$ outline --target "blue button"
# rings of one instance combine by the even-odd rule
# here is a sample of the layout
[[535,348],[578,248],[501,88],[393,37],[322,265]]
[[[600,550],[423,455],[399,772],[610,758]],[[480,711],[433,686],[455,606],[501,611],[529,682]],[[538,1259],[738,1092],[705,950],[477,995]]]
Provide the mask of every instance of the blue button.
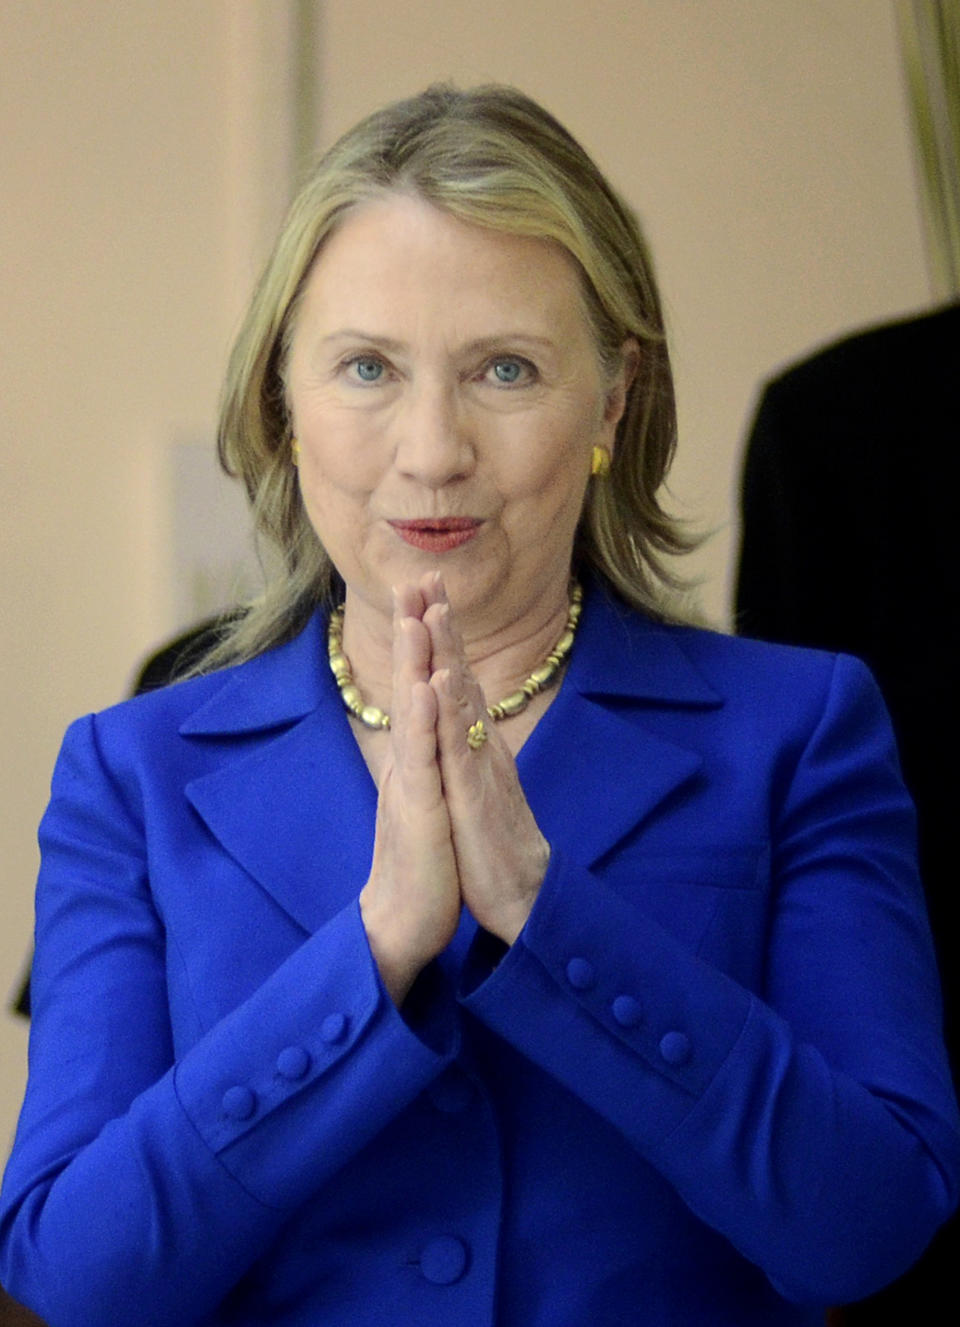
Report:
[[282,1077],[291,1081],[296,1081],[305,1077],[310,1067],[311,1060],[307,1051],[302,1047],[293,1045],[285,1048],[279,1053],[276,1063],[276,1071]]
[[225,1091],[221,1104],[223,1112],[227,1117],[236,1121],[243,1121],[248,1119],[255,1113],[257,1102],[256,1095],[249,1087],[242,1085],[235,1085]]
[[586,959],[582,957],[572,957],[568,963],[566,969],[567,980],[574,989],[583,991],[591,989],[596,983],[596,974],[593,965]]
[[688,1062],[692,1052],[692,1046],[687,1035],[678,1031],[671,1031],[664,1035],[659,1044],[660,1053],[665,1062],[676,1068]]
[[320,1026],[320,1034],[322,1039],[329,1043],[335,1043],[343,1039],[347,1030],[347,1017],[342,1013],[331,1013],[324,1018]]
[[469,1107],[475,1095],[475,1090],[473,1084],[467,1075],[458,1070],[450,1070],[436,1081],[428,1091],[429,1098],[436,1109],[447,1114],[460,1114]]
[[455,1237],[439,1236],[429,1241],[421,1252],[420,1267],[424,1278],[434,1284],[445,1285],[452,1284],[461,1278],[466,1270],[468,1262],[468,1250],[464,1243]]
[[630,995],[623,994],[616,997],[612,1002],[611,1009],[613,1017],[618,1024],[625,1028],[631,1028],[637,1026],[642,1020],[643,1014],[642,1007],[639,1001]]

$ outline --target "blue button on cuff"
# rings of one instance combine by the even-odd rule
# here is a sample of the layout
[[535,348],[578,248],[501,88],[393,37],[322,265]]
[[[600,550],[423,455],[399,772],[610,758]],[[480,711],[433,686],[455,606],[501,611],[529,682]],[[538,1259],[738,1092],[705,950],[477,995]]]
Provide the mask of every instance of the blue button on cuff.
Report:
[[643,1017],[642,1007],[639,1001],[632,996],[625,994],[621,994],[614,999],[611,1006],[612,1017],[622,1028],[633,1028],[640,1024]]
[[348,1023],[345,1014],[337,1012],[327,1015],[322,1021],[320,1027],[320,1036],[326,1043],[335,1043],[341,1041],[346,1034]]
[[596,981],[596,974],[593,965],[586,959],[582,957],[572,957],[568,963],[566,969],[567,980],[574,989],[581,991],[592,989]]
[[687,1035],[678,1031],[670,1031],[663,1036],[659,1044],[660,1053],[665,1062],[674,1067],[680,1067],[690,1059],[692,1052],[692,1046]]
[[305,1077],[309,1070],[311,1061],[308,1053],[302,1046],[287,1046],[279,1053],[276,1063],[276,1071],[281,1077],[291,1081],[297,1081]]
[[420,1268],[425,1279],[434,1284],[441,1285],[453,1284],[463,1276],[467,1268],[468,1260],[468,1249],[461,1240],[448,1236],[439,1236],[429,1241],[421,1251]]
[[226,1090],[222,1098],[221,1105],[223,1113],[229,1118],[238,1122],[244,1121],[252,1117],[256,1110],[257,1100],[255,1093],[248,1087],[243,1085],[235,1085]]

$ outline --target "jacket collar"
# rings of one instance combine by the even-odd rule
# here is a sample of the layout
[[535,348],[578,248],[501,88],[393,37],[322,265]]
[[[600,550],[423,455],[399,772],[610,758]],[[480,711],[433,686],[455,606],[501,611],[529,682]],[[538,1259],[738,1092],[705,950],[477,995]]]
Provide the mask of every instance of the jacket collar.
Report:
[[224,674],[223,684],[181,724],[179,731],[186,736],[214,736],[258,732],[295,721],[316,710],[323,700],[329,673],[326,664],[325,618],[318,610],[309,620],[304,630],[290,641]]
[[[226,674],[222,685],[180,725],[187,739],[220,738],[210,772],[187,785],[188,799],[226,851],[309,932],[356,897],[369,872],[377,795],[326,663],[325,620],[317,613],[299,637]],[[589,589],[577,643],[561,690],[519,755],[518,770],[533,811],[546,839],[586,867],[596,861],[700,769],[700,755],[657,733],[655,715],[663,707],[715,708],[723,702],[688,657],[677,634],[624,609],[596,586]]]
[[601,584],[592,581],[588,586],[582,623],[571,659],[568,681],[581,695],[598,697],[622,697],[671,705],[713,707],[722,703],[722,698],[698,670],[681,644],[681,634],[625,606]]

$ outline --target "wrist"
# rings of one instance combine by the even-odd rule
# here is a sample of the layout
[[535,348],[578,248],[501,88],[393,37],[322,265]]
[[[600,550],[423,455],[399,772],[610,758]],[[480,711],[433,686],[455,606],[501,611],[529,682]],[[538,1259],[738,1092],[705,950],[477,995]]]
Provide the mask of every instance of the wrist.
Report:
[[436,950],[424,947],[422,933],[405,934],[403,928],[399,926],[395,907],[383,908],[366,887],[359,896],[360,913],[369,948],[383,985],[395,1005],[399,1008],[419,974],[435,955]]
[[502,900],[499,905],[493,924],[486,924],[484,928],[508,945],[512,946],[525,926],[536,902],[549,864],[550,852],[549,844],[541,838],[538,863],[535,870],[531,872],[531,882],[511,898]]

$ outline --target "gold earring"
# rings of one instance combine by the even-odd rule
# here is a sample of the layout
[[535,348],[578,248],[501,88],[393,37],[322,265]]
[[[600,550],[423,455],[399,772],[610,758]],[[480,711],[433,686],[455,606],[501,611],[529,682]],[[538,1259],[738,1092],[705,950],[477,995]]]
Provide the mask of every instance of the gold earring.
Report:
[[591,469],[591,475],[595,477],[604,478],[610,473],[611,457],[608,449],[599,445],[595,445],[592,450]]
[[291,438],[291,456],[293,465],[298,467],[300,456],[300,446],[298,440],[295,438]]

